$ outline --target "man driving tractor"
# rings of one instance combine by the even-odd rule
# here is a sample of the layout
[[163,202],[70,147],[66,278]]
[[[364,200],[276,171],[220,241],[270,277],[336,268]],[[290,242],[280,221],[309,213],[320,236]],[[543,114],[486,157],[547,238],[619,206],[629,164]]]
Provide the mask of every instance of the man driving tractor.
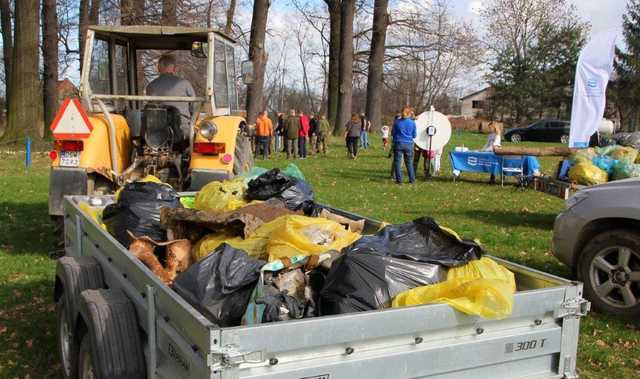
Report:
[[[148,96],[180,96],[191,97],[195,96],[194,88],[188,80],[183,79],[176,75],[177,67],[176,57],[172,54],[166,54],[159,57],[157,65],[159,76],[148,84],[145,91]],[[165,101],[160,103],[162,104],[175,107],[179,110],[182,117],[182,121],[183,125],[189,122],[194,112],[194,103],[184,102],[169,102]]]

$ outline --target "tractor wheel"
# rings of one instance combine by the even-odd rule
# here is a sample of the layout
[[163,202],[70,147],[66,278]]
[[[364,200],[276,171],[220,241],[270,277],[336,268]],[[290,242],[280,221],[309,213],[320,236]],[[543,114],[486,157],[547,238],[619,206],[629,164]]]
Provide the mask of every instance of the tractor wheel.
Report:
[[254,164],[254,160],[251,148],[251,143],[249,138],[239,133],[236,139],[236,144],[234,156],[233,171],[233,175],[239,175],[250,170]]

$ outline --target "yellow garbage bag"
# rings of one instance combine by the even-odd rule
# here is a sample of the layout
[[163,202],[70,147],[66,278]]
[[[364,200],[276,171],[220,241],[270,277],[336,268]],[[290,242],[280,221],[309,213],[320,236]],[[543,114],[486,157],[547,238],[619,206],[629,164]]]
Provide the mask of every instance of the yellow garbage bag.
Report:
[[592,185],[606,183],[608,180],[608,176],[607,172],[601,169],[589,162],[584,161],[580,161],[569,169],[569,177],[570,181],[575,182],[579,184],[586,185]]
[[271,262],[285,257],[289,258],[298,255],[305,255],[320,254],[330,250],[340,250],[358,240],[361,235],[347,230],[340,224],[334,221],[318,217],[309,217],[297,215],[287,215],[278,218],[270,223],[277,225],[270,234],[269,241],[267,247],[268,260]]
[[478,315],[488,319],[503,319],[512,313],[513,295],[516,289],[514,274],[488,257],[484,257],[479,260],[472,261],[464,266],[449,269],[446,281],[436,284],[416,288],[402,292],[395,297],[392,303],[392,307],[400,307],[436,303],[445,303],[457,310],[467,314]]
[[339,223],[327,219],[293,215],[285,215],[262,225],[252,234],[244,239],[240,237],[226,234],[213,234],[205,236],[194,246],[193,251],[194,258],[198,260],[206,256],[221,244],[226,243],[236,248],[244,250],[251,256],[258,259],[266,259],[274,261],[285,257],[289,258],[298,255],[305,255],[320,254],[330,250],[340,250],[360,238],[360,234],[354,233],[347,230]]
[[248,204],[244,199],[245,185],[241,179],[227,181],[219,182],[215,181],[207,184],[197,193],[194,203],[194,208],[199,210],[219,212],[231,211]]
[[78,204],[80,209],[86,213],[102,228],[106,230],[106,225],[103,223],[102,218],[103,208],[99,208],[91,207],[87,202],[83,201],[82,201]]
[[608,155],[612,158],[616,160],[626,160],[630,162],[634,162],[639,155],[637,150],[631,147],[615,146]]

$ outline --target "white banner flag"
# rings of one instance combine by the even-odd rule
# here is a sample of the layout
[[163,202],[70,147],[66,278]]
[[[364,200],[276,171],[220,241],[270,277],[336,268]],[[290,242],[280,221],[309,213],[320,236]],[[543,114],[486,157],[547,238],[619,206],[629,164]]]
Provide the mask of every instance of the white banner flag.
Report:
[[606,101],[606,88],[613,69],[613,62],[615,50],[616,31],[597,33],[583,49],[580,54],[576,71],[572,108],[569,146],[577,148],[587,147],[591,136],[596,132],[603,117]]

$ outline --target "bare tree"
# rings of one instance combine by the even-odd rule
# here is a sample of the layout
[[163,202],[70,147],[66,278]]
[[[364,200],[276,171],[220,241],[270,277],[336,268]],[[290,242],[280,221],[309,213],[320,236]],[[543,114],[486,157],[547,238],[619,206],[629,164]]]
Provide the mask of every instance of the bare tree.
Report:
[[145,0],[120,0],[121,18],[121,25],[137,25],[144,24],[145,4]]
[[48,127],[52,122],[55,116],[58,106],[57,92],[58,70],[58,22],[56,0],[43,0],[42,12],[43,60],[43,93],[44,115],[45,127],[44,129],[46,138],[50,135],[50,130]]
[[369,57],[366,104],[366,113],[374,128],[380,128],[382,121],[382,110],[381,108],[382,102],[384,58],[385,50],[386,32],[389,21],[388,6],[388,0],[376,0],[374,6],[373,31],[371,41],[371,52]]
[[236,8],[236,0],[230,0],[228,8],[226,14],[226,22],[224,32],[225,30],[225,34],[230,35],[232,34],[232,32],[234,16]]
[[177,7],[176,0],[163,0],[162,3],[161,25],[165,25],[176,26],[177,24]]
[[89,22],[90,8],[90,0],[80,0],[79,7],[78,39],[79,43],[79,54],[80,70],[82,70],[82,66],[84,53],[84,49]]
[[15,2],[15,41],[10,82],[10,91],[8,121],[4,136],[5,140],[15,141],[26,135],[34,137],[39,136],[39,129],[42,124],[42,102],[33,99],[42,99],[39,72],[39,28],[40,2],[35,0],[23,1]]
[[353,23],[355,11],[355,0],[342,0],[341,9],[341,14],[339,68],[340,79],[338,112],[336,122],[334,128],[334,134],[339,135],[343,132],[346,124],[350,117],[352,110],[353,72]]
[[11,67],[13,52],[12,20],[10,2],[9,0],[0,0],[0,27],[2,32],[3,48],[4,77],[5,79],[5,101],[7,105],[10,95],[10,90]]
[[100,24],[100,18],[101,0],[92,0],[89,12],[89,24],[92,25],[96,25]]
[[331,125],[335,126],[338,119],[338,111],[340,95],[340,62],[341,40],[341,21],[342,17],[341,8],[341,0],[325,0],[329,12],[330,26],[329,53],[328,87],[327,96],[328,119]]
[[265,68],[267,57],[265,49],[265,41],[266,27],[270,2],[269,0],[255,0],[253,10],[253,14],[251,24],[251,29],[249,55],[249,59],[253,62],[254,70],[254,81],[247,89],[247,123],[254,123],[257,117],[258,112],[260,112],[264,106],[263,99],[263,92]]

